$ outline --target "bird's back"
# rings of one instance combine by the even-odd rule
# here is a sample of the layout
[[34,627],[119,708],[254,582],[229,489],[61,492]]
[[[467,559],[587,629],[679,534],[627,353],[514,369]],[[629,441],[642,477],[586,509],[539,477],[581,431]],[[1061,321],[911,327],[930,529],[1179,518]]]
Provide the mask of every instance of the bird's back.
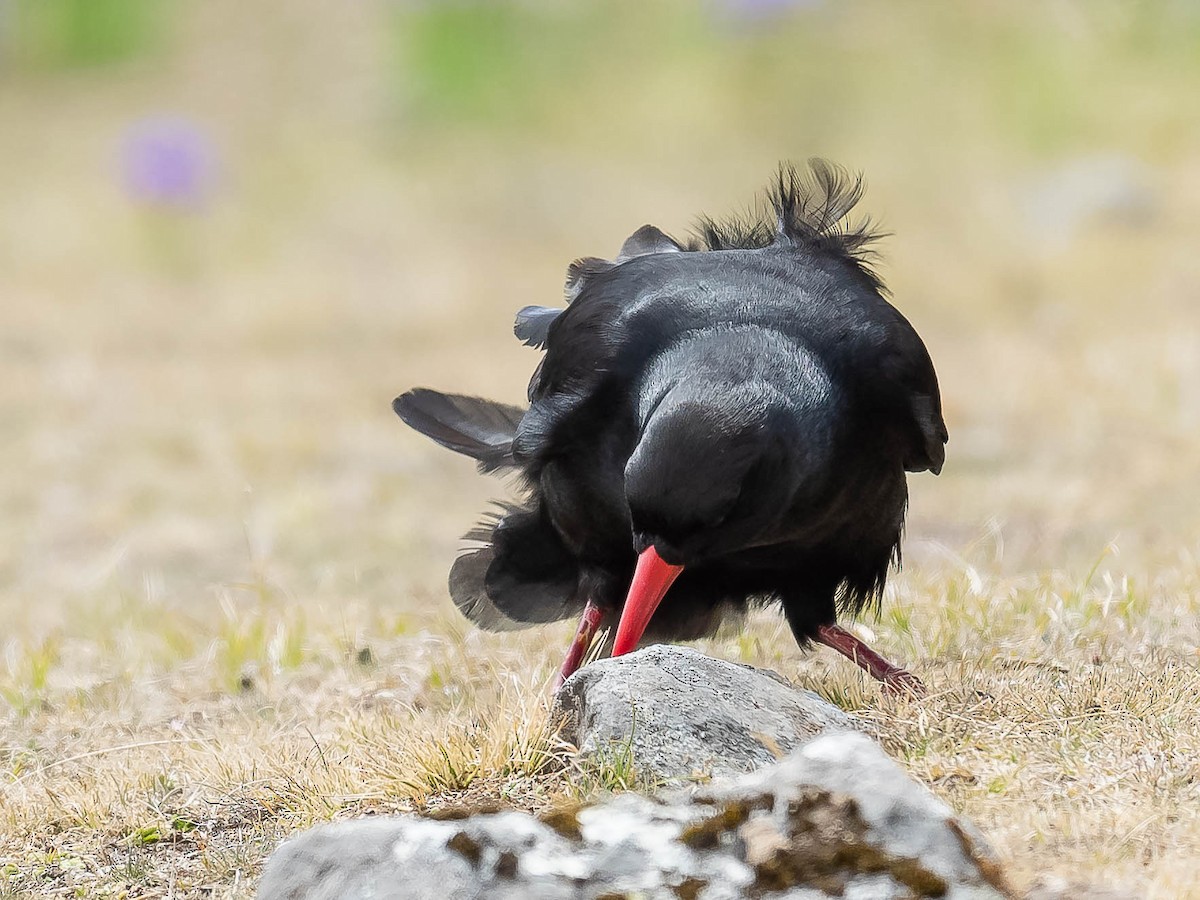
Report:
[[[524,429],[541,437],[553,433],[555,421],[567,421],[583,407],[598,406],[605,417],[614,413],[601,399],[630,402],[632,389],[663,354],[700,334],[755,329],[782,337],[798,351],[815,358],[898,445],[906,470],[940,469],[945,432],[936,377],[925,346],[907,320],[882,297],[872,281],[848,263],[810,251],[771,247],[762,249],[658,254],[639,257],[594,275],[552,328],[545,357],[531,388],[532,407]],[[527,455],[536,456],[534,443],[525,441]]]

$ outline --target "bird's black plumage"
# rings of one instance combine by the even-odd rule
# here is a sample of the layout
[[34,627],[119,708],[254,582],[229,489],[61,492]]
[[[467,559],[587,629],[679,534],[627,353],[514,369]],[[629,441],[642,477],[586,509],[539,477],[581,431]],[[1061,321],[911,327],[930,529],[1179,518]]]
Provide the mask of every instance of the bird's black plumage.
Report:
[[861,181],[824,162],[813,161],[805,177],[785,165],[761,213],[725,223],[702,219],[696,238],[684,245],[649,225],[629,237],[615,260],[583,258],[568,269],[567,308],[526,307],[517,317],[516,335],[546,353],[530,384],[528,411],[485,401],[417,390],[396,399],[396,410],[407,423],[447,447],[476,458],[485,470],[509,468],[521,474],[527,494],[467,535],[476,544],[453,564],[449,588],[459,608],[482,627],[496,630],[571,617],[589,600],[605,610],[620,611],[638,552],[653,545],[662,559],[685,567],[651,621],[648,635],[663,639],[689,639],[711,632],[725,616],[757,601],[780,600],[796,638],[804,643],[840,613],[854,614],[878,601],[891,565],[898,560],[907,499],[906,471],[941,470],[947,436],[934,368],[913,326],[885,299],[883,283],[867,263],[875,234],[868,224],[849,226],[845,219],[862,194]]

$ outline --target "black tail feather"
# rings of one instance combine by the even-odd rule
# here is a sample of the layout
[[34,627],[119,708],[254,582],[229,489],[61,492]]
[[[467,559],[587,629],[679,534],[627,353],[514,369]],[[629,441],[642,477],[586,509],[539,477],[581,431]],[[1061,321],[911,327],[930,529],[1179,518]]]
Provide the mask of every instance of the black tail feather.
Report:
[[393,400],[393,409],[406,424],[446,448],[475,459],[482,471],[488,472],[514,465],[511,454],[513,440],[525,409],[480,398],[442,393],[419,387],[409,391]]
[[456,606],[464,616],[481,629],[493,632],[504,632],[528,627],[528,623],[516,621],[503,613],[487,595],[485,587],[486,572],[494,560],[494,549],[489,545],[467,551],[457,558],[450,570],[448,584],[451,596]]
[[449,588],[453,600],[462,613],[486,631],[506,631],[568,618],[582,611],[583,602],[578,599],[578,564],[570,557],[553,527],[539,510],[508,504],[499,504],[499,512],[489,515],[466,535],[464,539],[483,545],[470,549],[456,560],[449,577]]

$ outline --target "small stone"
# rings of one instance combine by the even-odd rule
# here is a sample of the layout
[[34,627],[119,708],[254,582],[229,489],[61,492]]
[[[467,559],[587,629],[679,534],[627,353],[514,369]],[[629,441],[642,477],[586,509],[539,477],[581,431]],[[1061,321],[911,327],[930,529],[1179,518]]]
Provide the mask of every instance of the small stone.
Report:
[[1030,178],[1023,191],[1024,209],[1029,234],[1043,254],[1063,252],[1092,224],[1115,225],[1130,229],[1145,228],[1161,213],[1162,201],[1154,185],[1158,178],[1154,170],[1138,159],[1121,155],[1097,154],[1076,157]]
[[853,718],[810,692],[792,686],[776,673],[707,657],[692,648],[658,644],[621,657],[597,661],[581,669],[562,686],[557,697],[558,708],[568,721],[562,737],[578,746],[584,756],[602,756],[616,748],[629,756],[635,774],[647,780],[703,781],[710,777],[726,777],[772,765],[778,758],[822,733],[853,730],[859,727]]

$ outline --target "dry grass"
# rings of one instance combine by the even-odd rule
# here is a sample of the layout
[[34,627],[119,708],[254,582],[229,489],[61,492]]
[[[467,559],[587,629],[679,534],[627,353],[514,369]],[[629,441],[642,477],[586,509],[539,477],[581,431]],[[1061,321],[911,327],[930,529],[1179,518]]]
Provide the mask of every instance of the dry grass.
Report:
[[[416,382],[519,399],[534,357],[506,337],[513,308],[556,297],[564,264],[577,254],[609,251],[646,218],[681,231],[695,212],[736,206],[781,157],[823,153],[869,171],[869,205],[894,232],[884,272],[939,363],[952,437],[944,476],[914,478],[906,563],[871,634],[879,647],[919,671],[934,693],[918,704],[891,702],[831,653],[800,654],[775,617],[701,646],[712,654],[773,667],[876,723],[889,751],[986,831],[1021,882],[1044,870],[1129,885],[1149,898],[1200,896],[1200,728],[1195,700],[1200,683],[1200,304],[1200,123],[1189,113],[1200,76],[1184,7],[1086,3],[1003,6],[841,4],[824,20],[687,48],[633,46],[519,121],[435,122],[392,102],[385,5],[292,0],[247,8],[224,0],[192,6],[162,58],[99,74],[16,74],[0,84],[0,137],[0,803],[0,896],[248,897],[265,855],[287,832],[335,817],[489,800],[532,809],[631,782],[626,766],[575,769],[549,729],[543,697],[571,626],[498,637],[469,632],[445,598],[443,577],[459,534],[500,487],[402,429],[387,407],[393,393]],[[130,207],[109,177],[123,122],[162,108],[186,111],[210,128],[226,156],[226,186],[206,216],[163,218]],[[1049,246],[1021,206],[1028,187],[1059,161],[1100,151],[1145,159],[1154,215],[1133,223],[1089,218],[1063,245]],[[626,33],[612,24],[603,51]]]

